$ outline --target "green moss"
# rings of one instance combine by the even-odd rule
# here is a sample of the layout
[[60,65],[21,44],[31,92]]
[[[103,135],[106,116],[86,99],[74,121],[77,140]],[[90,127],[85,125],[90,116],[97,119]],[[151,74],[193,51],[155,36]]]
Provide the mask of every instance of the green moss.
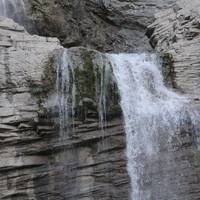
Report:
[[[76,98],[77,102],[78,103],[84,99],[84,98],[88,98],[92,100],[94,103],[96,100],[96,89],[95,87],[96,83],[96,79],[94,71],[94,66],[91,55],[90,54],[87,50],[83,49],[81,49],[81,54],[80,54],[83,65],[82,67],[76,67],[74,70],[74,81],[76,86],[77,94]],[[94,105],[91,105],[92,109],[94,109]],[[89,103],[88,104],[89,106]]]
[[54,66],[55,66],[55,61],[53,56],[52,55],[46,63],[44,67],[44,72],[42,78],[42,84],[44,88],[45,89],[43,89],[46,95],[47,96],[49,92],[53,89],[54,89],[56,80],[56,70]]
[[47,9],[50,7],[49,3],[44,1],[42,2],[36,0],[32,2],[32,6],[31,11],[32,9],[32,16],[33,14],[36,22],[37,22],[36,25],[38,30],[41,31],[45,32],[47,35],[51,36],[55,36],[55,34],[57,34],[61,35],[65,32],[61,23],[57,18],[57,10],[53,9]]
[[37,100],[39,106],[41,107],[41,105],[46,98],[48,97],[49,93],[53,90],[55,86],[56,76],[56,72],[54,68],[54,59],[52,56],[45,64],[44,69],[43,76],[42,74],[41,82],[37,82],[30,79],[29,82],[28,80],[31,95],[35,97]]
[[43,86],[41,84],[33,83],[35,82],[30,82],[30,86],[29,84],[31,94],[36,97],[37,97],[43,96],[44,92],[45,94]]
[[120,107],[119,103],[120,99],[119,101],[120,98],[118,90],[116,83],[112,82],[110,82],[108,86],[108,98],[107,96],[108,109],[107,107],[108,112],[114,113],[117,112],[117,113],[121,110]]
[[161,56],[162,63],[163,69],[162,67],[163,71],[162,69],[165,84],[168,86],[176,88],[174,87],[176,87],[174,79],[175,74],[174,69],[173,63],[174,65],[174,63],[172,54],[168,52],[162,52],[160,58]]
[[37,102],[38,105],[41,110],[42,108],[42,104],[44,99],[46,95],[45,96],[46,91],[44,91],[44,89],[43,85],[42,85],[39,83],[33,82],[35,81],[30,81],[29,83],[30,91],[31,95],[36,98]]
[[[116,84],[113,80],[113,76],[112,67],[110,63],[108,63],[103,66],[99,66],[99,64],[93,62],[93,59],[96,53],[96,52],[91,51],[86,49],[81,49],[80,52],[81,62],[81,66],[77,66],[74,71],[75,79],[75,83],[77,91],[76,98],[76,103],[77,107],[82,101],[83,105],[83,109],[85,113],[84,115],[87,116],[88,113],[96,113],[96,115],[99,111],[99,100],[101,91],[105,92],[106,104],[106,112],[111,113],[119,113],[120,109],[119,102],[119,98],[118,89]],[[82,100],[86,99],[89,101],[84,101]],[[102,58],[105,59],[107,58]]]
[[190,161],[193,166],[198,167],[200,166],[200,154],[197,149],[194,149],[193,151],[193,155],[191,156]]
[[169,52],[163,52],[161,55],[161,56],[163,60],[163,62],[167,63],[171,63],[173,59],[172,53],[171,55]]
[[83,67],[81,70],[80,68],[76,70],[75,76],[79,83],[77,88],[79,88],[79,93],[81,97],[87,97],[92,99],[95,100],[95,80],[94,67],[91,55],[90,54],[90,53],[85,50],[81,50],[81,58],[83,62]]

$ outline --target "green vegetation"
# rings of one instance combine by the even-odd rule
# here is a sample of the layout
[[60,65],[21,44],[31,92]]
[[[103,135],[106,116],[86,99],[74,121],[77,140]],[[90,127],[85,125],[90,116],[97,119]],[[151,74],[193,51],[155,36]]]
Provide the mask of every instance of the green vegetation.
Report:
[[[101,63],[95,62],[96,52],[84,48],[80,48],[77,52],[71,52],[71,69],[69,70],[70,74],[70,93],[72,93],[73,85],[75,86],[75,98],[73,103],[75,107],[75,111],[77,117],[83,119],[88,116],[98,117],[100,105],[103,107],[102,103],[103,103],[100,97],[104,96],[106,104],[106,112],[110,114],[111,113],[119,112],[119,99],[118,90],[116,85],[113,80],[112,76],[113,76],[112,68],[110,63]],[[46,63],[44,67],[43,77],[42,75],[41,81],[37,82],[32,80],[29,80],[30,91],[33,97],[35,97],[41,110],[43,110],[43,104],[48,97],[49,93],[55,88],[56,77],[55,62],[53,55]],[[103,61],[107,60],[103,57]]]
[[29,80],[29,84],[31,95],[35,97],[37,100],[39,106],[41,107],[41,105],[43,102],[48,96],[49,92],[53,90],[55,86],[56,76],[56,72],[54,66],[54,60],[53,55],[45,64],[44,68],[44,72],[41,79],[41,82],[37,82],[32,80]]
[[[94,62],[94,59],[96,55],[96,52],[84,48],[80,50],[80,54],[81,62],[81,66],[76,66],[74,70],[74,80],[77,92],[76,95],[76,105],[79,105],[81,101],[86,117],[87,114],[92,112],[94,113],[98,113],[99,105],[101,103],[99,98],[101,94],[100,93],[104,93],[106,100],[106,111],[112,113],[119,111],[119,98],[118,91],[117,87],[112,78],[113,74],[111,64],[106,62],[103,66],[98,63]],[[104,62],[107,58],[103,58]],[[73,57],[73,63],[75,61]]]
[[175,74],[173,64],[173,57],[171,53],[167,52],[162,52],[160,58],[161,56],[162,63],[163,69],[162,67],[163,71],[162,69],[165,84],[168,86],[176,88],[175,84],[174,79]]

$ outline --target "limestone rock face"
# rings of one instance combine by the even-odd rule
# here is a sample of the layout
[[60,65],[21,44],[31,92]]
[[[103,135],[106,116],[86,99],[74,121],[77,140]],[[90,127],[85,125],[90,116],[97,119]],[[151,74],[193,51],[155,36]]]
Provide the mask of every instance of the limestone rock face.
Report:
[[35,33],[34,25],[32,20],[30,16],[26,15],[26,10],[25,5],[23,0],[0,0],[0,16],[8,17],[9,18],[14,19],[14,21],[25,27],[28,32]]
[[[74,122],[73,130],[68,138],[62,138],[59,133],[57,120],[58,114],[53,97],[56,83],[56,72],[57,68],[56,61],[63,49],[60,45],[57,39],[29,35],[23,28],[9,19],[4,18],[0,18],[0,101],[0,155],[1,159],[0,166],[0,199],[39,200],[43,199],[58,200],[64,199],[71,200],[93,200],[128,199],[129,180],[126,170],[126,163],[124,153],[125,142],[124,141],[124,131],[120,117],[115,117],[110,116],[106,124],[106,134],[101,130],[97,113],[97,107],[91,111],[86,107],[88,112],[84,112],[84,118],[77,117]],[[75,64],[79,62],[80,70],[76,71],[82,78],[81,74],[86,72],[92,77],[93,70],[91,71],[83,70],[92,62],[87,60],[75,59],[86,53],[94,56],[101,53],[80,48],[69,50],[73,56]],[[79,95],[79,100],[86,99],[86,96]],[[92,91],[95,87],[89,88]],[[82,82],[77,84],[81,86]],[[84,81],[81,77],[79,80]]]
[[[57,39],[35,36],[31,36],[25,32],[24,28],[15,23],[10,19],[4,18],[0,18],[0,33],[1,37],[0,42],[0,58],[1,62],[0,67],[0,130],[1,137],[0,140],[1,144],[0,153],[1,160],[0,169],[1,184],[0,189],[0,199],[34,199],[35,181],[40,176],[37,171],[41,166],[47,162],[47,156],[44,155],[40,156],[31,153],[34,150],[38,151],[41,145],[44,141],[39,135],[36,126],[38,119],[38,112],[39,108],[35,99],[31,96],[29,84],[32,80],[39,82],[43,74],[45,64],[48,60],[54,50],[61,48]],[[29,153],[25,153],[27,150]]]
[[[167,75],[166,79],[167,83],[177,91],[186,95],[191,98],[191,102],[198,111],[200,107],[199,105],[200,89],[199,85],[200,55],[200,48],[199,44],[200,40],[200,28],[199,24],[200,16],[200,2],[197,0],[190,1],[184,0],[179,0],[173,8],[167,9],[157,13],[155,16],[156,20],[148,29],[147,34],[150,38],[150,43],[163,58],[164,70],[165,75]],[[163,168],[162,174],[168,174],[168,178],[171,176],[175,178],[168,179],[170,184],[167,185],[171,187],[168,192],[163,192],[161,196],[157,195],[158,199],[195,200],[199,199],[200,194],[199,185],[200,162],[199,145],[199,128],[194,134],[193,127],[190,127],[190,122],[186,120],[179,134],[175,134],[175,135],[171,142],[173,148],[168,153],[164,152],[160,164]],[[170,162],[166,163],[166,155],[170,156]],[[158,176],[160,170],[157,170],[155,178]],[[175,160],[175,165],[173,164],[173,160]]]
[[154,19],[154,12],[172,4],[176,0],[99,0],[67,0],[69,1],[62,0],[58,1],[46,0],[26,0],[27,6],[34,17],[35,23],[40,34],[45,35],[58,37],[65,47],[78,46],[85,46],[102,51],[126,52],[150,51],[151,49],[145,36],[146,28]]
[[171,65],[169,73],[171,74],[173,86],[177,88],[183,92],[193,96],[198,96],[200,93],[200,88],[199,86],[200,82],[199,75],[200,49],[199,45],[200,39],[200,2],[197,0],[189,1],[183,0],[179,0],[173,8],[160,12],[156,14],[156,20],[149,28],[148,34],[150,38],[152,44],[159,52],[163,52],[162,54],[164,58],[165,62]]

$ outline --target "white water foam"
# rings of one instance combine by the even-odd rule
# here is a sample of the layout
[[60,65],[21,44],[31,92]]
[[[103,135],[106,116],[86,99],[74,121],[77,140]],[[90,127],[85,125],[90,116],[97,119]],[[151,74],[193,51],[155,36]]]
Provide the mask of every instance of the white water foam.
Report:
[[[123,112],[125,127],[127,146],[128,172],[130,176],[132,189],[131,200],[152,200],[151,189],[145,191],[143,190],[146,180],[148,182],[147,177],[151,178],[149,173],[144,179],[146,168],[153,160],[155,160],[161,155],[160,152],[167,149],[170,145],[172,137],[180,132],[183,125],[189,122],[194,128],[197,124],[197,118],[196,113],[192,111],[189,100],[186,97],[179,95],[165,87],[161,73],[159,64],[156,60],[156,56],[148,56],[144,54],[113,54],[108,56],[108,58],[112,64],[114,73],[121,97],[121,105]],[[149,168],[153,168],[150,165]]]

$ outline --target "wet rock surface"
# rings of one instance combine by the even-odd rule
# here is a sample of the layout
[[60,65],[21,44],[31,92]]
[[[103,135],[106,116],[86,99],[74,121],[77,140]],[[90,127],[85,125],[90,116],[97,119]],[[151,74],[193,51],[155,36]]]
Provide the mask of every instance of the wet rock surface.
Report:
[[[173,8],[167,9],[157,13],[155,22],[149,26],[147,33],[150,39],[151,44],[162,57],[164,66],[164,72],[167,84],[178,92],[184,94],[189,97],[196,110],[199,110],[199,67],[200,69],[199,60],[200,51],[199,53],[199,28],[198,23],[200,14],[199,10],[200,4],[198,0],[191,1],[179,0]],[[171,150],[168,150],[168,157],[164,153],[160,163],[165,163],[162,173],[167,175],[173,174],[174,179],[169,179],[171,187],[169,195],[167,191],[163,192],[163,196],[158,195],[158,199],[185,199],[190,200],[199,199],[200,194],[199,185],[200,164],[199,163],[199,130],[198,128],[195,135],[193,128],[195,128],[190,126],[190,120],[186,120],[183,127],[180,131],[180,133],[174,136],[171,142]],[[159,180],[158,176],[159,172],[156,172],[155,178]],[[166,161],[170,157],[169,163]]]
[[[85,118],[76,118],[69,138],[65,139],[60,137],[58,127],[56,120],[58,116],[56,110],[54,113],[55,102],[51,100],[55,87],[56,71],[55,58],[58,53],[63,50],[57,39],[35,36],[31,36],[25,32],[23,27],[19,26],[10,19],[0,18],[0,32],[1,36],[0,43],[1,59],[0,90],[0,144],[1,142],[0,155],[1,159],[0,166],[0,199],[18,199],[23,200],[32,199],[50,199],[54,200],[59,199],[88,199],[128,199],[129,179],[126,171],[124,131],[120,117],[111,117],[106,124],[106,132],[103,132],[100,126],[98,117],[91,117],[87,113]],[[78,56],[84,52],[94,55],[98,52],[82,49],[72,49],[71,52],[74,52],[74,57]]]
[[[74,200],[80,199],[85,200],[129,200],[130,184],[126,169],[125,144],[125,134],[117,101],[112,101],[104,127],[107,131],[103,131],[99,121],[98,104],[98,99],[94,97],[95,93],[93,67],[90,59],[103,54],[86,48],[72,48],[69,51],[78,68],[75,70],[77,87],[86,92],[80,93],[76,104],[80,106],[83,99],[87,103],[81,108],[82,114],[77,116],[70,131],[70,138],[61,138],[59,133],[57,120],[58,116],[55,106],[54,92],[56,81],[56,58],[63,50],[57,39],[45,37],[31,36],[25,32],[24,28],[5,18],[0,18],[0,130],[0,155],[1,159],[0,166],[0,199],[40,200],[44,199],[57,200],[65,199]],[[128,51],[147,51],[151,49],[145,36],[146,28],[154,19],[153,14],[158,10],[165,8],[171,1],[126,1],[51,1],[44,0],[26,2],[34,17],[40,34],[51,36],[57,36],[66,47],[81,45],[108,52]],[[165,10],[156,15],[156,22],[150,26],[147,34],[151,39],[151,44],[160,52],[167,67],[166,72],[171,86],[194,97],[196,103],[199,99],[199,51],[198,47],[199,37],[198,30],[199,12],[198,8],[199,2],[195,0],[191,2],[180,1],[173,8]],[[173,137],[170,149],[163,149],[164,153],[157,163],[149,162],[146,167],[145,182],[140,184],[147,192],[151,184],[161,182],[161,192],[154,188],[153,193],[159,200],[169,199],[168,193],[179,194],[171,199],[190,200],[199,200],[199,192],[200,157],[198,149],[199,138],[193,135],[192,127],[189,126]],[[148,180],[149,164],[155,167],[154,175],[152,180]],[[171,181],[169,188],[165,187],[165,182]],[[170,178],[174,172],[174,179]],[[166,174],[171,174],[167,178]],[[181,180],[178,184],[176,180]]]

